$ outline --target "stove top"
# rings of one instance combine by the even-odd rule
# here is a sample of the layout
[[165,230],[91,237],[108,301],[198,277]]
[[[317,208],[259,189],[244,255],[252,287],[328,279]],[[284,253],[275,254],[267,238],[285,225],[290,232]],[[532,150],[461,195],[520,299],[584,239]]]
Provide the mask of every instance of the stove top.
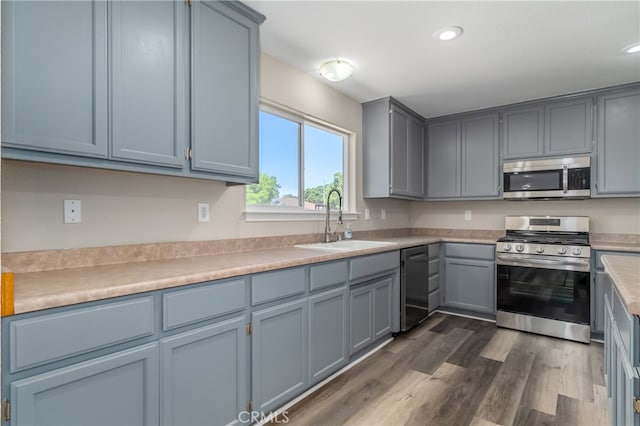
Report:
[[519,236],[510,236],[508,235],[497,240],[499,242],[521,243],[526,244],[539,244],[562,245],[585,246],[589,246],[588,237],[584,239],[580,238],[564,238],[560,237],[538,236],[529,236],[525,237]]

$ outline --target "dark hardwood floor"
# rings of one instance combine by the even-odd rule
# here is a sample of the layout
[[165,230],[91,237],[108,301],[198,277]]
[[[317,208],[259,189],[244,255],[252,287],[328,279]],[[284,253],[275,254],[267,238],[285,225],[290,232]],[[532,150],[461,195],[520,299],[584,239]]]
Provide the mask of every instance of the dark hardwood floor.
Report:
[[499,328],[494,323],[437,313],[421,325],[397,338],[378,352],[338,377],[287,411],[288,425],[556,425],[600,426],[609,424],[609,413],[603,374],[603,346],[597,342],[589,345]]

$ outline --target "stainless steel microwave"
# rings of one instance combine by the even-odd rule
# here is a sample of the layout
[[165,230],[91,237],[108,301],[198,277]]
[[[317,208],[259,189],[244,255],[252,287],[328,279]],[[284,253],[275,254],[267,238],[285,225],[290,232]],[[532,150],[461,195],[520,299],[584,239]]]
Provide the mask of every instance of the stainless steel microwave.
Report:
[[504,199],[542,199],[565,198],[590,198],[590,156],[585,156],[578,157],[547,159],[539,159],[503,162],[503,195]]

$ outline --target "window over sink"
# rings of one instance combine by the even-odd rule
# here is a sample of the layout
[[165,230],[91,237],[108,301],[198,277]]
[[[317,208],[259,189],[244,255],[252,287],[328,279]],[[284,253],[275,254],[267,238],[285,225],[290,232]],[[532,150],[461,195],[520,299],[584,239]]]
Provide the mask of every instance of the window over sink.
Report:
[[[348,182],[349,158],[349,146],[353,133],[333,125],[284,108],[271,105],[261,104],[259,118],[259,183],[246,186],[246,204],[247,220],[277,220],[281,219],[292,220],[292,214],[298,220],[320,220],[325,218],[327,195],[331,189],[338,189],[343,196],[342,210],[348,213],[355,204],[350,198]],[[339,201],[337,196],[331,196],[330,206],[333,211],[338,209]]]

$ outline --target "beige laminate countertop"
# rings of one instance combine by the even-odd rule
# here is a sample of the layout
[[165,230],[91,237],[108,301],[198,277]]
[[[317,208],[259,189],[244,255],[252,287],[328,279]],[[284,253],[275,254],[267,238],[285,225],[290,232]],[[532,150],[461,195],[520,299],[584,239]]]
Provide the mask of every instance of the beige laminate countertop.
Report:
[[605,271],[611,278],[621,297],[622,301],[630,314],[640,316],[640,257],[632,256],[626,256],[604,255],[602,261]]
[[620,251],[626,252],[633,252],[640,253],[640,244],[628,243],[591,240],[590,242],[590,246],[592,250]]
[[376,239],[377,240],[397,243],[389,246],[345,252],[318,250],[314,249],[290,247],[168,259],[36,272],[16,273],[14,280],[14,306],[16,314],[92,301],[232,277],[303,265],[395,250],[423,244],[428,244],[442,241],[487,244],[495,244],[495,239],[422,236],[405,237]]

